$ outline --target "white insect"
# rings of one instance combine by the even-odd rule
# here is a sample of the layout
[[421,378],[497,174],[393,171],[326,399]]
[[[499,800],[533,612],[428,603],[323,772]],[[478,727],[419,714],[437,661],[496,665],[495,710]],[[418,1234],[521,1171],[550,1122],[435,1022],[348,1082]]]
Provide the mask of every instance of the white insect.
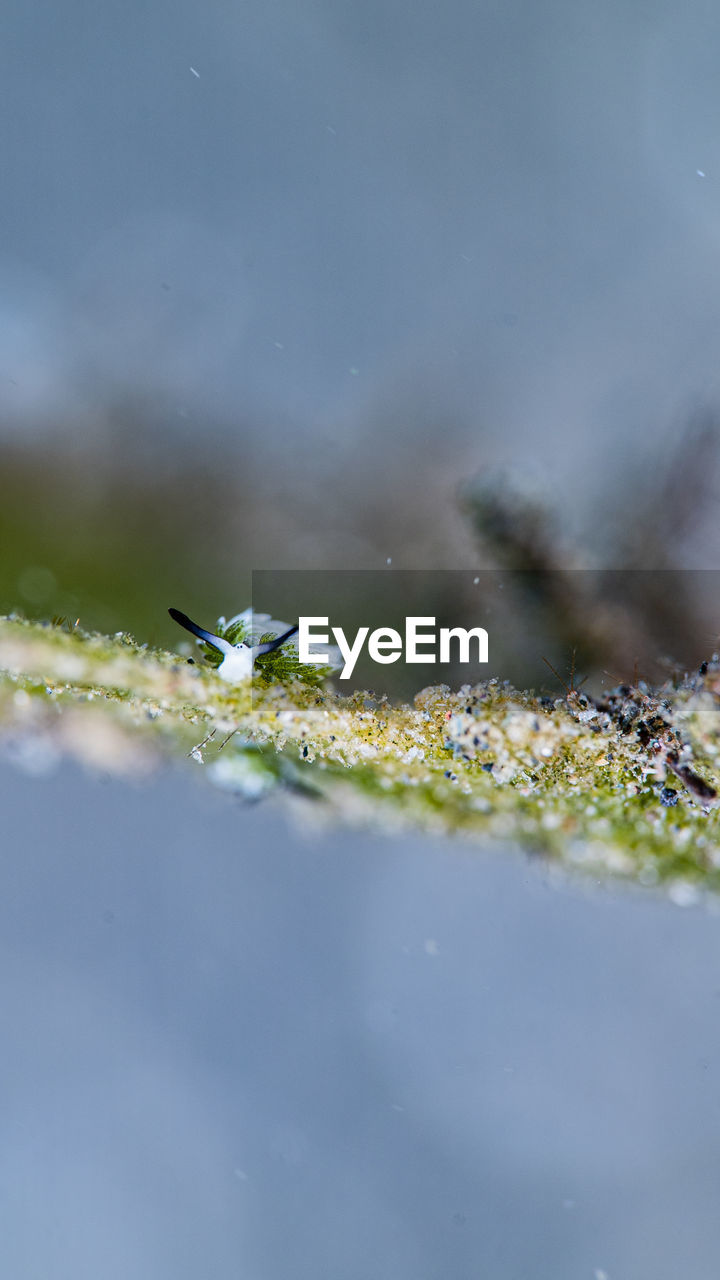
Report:
[[255,660],[258,656],[272,652],[289,640],[298,630],[297,624],[276,635],[274,639],[263,643],[251,643],[262,634],[273,631],[280,632],[287,624],[277,622],[265,614],[254,614],[249,610],[237,615],[226,624],[223,617],[218,624],[224,628],[235,623],[244,622],[250,643],[231,644],[227,639],[207,631],[191,620],[188,616],[171,607],[168,612],[177,623],[199,639],[225,655],[217,670],[222,679],[235,683],[251,678]]

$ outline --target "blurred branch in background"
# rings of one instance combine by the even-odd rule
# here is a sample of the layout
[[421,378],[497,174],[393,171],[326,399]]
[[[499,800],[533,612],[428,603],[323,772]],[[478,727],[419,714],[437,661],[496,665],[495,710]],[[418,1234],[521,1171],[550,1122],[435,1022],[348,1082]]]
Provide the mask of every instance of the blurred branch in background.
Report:
[[562,541],[554,506],[521,495],[508,478],[472,486],[462,498],[489,565],[511,570],[519,617],[552,650],[554,663],[571,657],[574,667],[597,673],[605,670],[614,681],[658,677],[658,664],[669,666],[676,660],[692,664],[720,643],[720,574],[703,554],[702,530],[717,508],[718,424],[715,415],[707,414],[691,420],[672,452],[652,472],[645,465],[638,475],[629,470],[613,488],[613,510],[605,512],[605,527],[612,531],[599,556],[593,541],[594,528],[586,527],[582,544],[571,549]]
[[[252,568],[452,568],[512,570],[513,588],[498,608],[514,614],[518,648],[512,677],[520,681],[541,652],[562,675],[574,661],[579,674],[610,672],[611,681],[658,675],[657,658],[699,661],[717,645],[718,615],[709,575],[662,575],[697,562],[715,511],[718,431],[713,415],[696,418],[678,438],[675,451],[653,470],[625,468],[607,492],[601,535],[589,503],[586,528],[569,536],[563,496],[538,487],[532,496],[522,493],[517,471],[504,480],[486,468],[458,494],[458,477],[478,470],[470,458],[493,453],[489,432],[474,436],[460,420],[443,425],[441,404],[385,407],[353,438],[332,437],[312,448],[305,439],[290,445],[268,425],[240,420],[230,443],[226,429],[189,423],[185,440],[171,442],[150,404],[119,401],[90,443],[69,433],[31,446],[4,444],[0,472],[0,606],[42,619],[58,614],[105,631],[132,630],[142,640],[171,642],[167,604],[178,603],[210,622],[249,604]],[[477,609],[478,591],[469,578],[464,599],[442,590],[426,603],[441,625],[453,625],[459,609]]]

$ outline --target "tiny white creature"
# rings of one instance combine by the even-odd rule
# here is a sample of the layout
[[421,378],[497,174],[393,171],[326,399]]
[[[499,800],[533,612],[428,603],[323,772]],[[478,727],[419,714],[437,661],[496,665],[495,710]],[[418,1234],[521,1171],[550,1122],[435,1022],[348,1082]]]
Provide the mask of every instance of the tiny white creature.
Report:
[[[272,652],[281,646],[299,630],[297,625],[291,627],[270,641],[254,644],[241,643],[233,644],[224,638],[209,632],[201,627],[179,610],[171,608],[167,611],[173,619],[187,631],[225,655],[217,670],[222,679],[236,683],[251,677],[255,660],[258,656]],[[272,623],[265,629],[272,630]]]

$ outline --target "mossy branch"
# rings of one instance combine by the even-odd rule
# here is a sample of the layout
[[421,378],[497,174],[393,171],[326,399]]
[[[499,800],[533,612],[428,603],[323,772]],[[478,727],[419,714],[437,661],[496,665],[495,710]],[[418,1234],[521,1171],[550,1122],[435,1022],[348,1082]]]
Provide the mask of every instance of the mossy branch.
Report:
[[694,678],[653,691],[644,686],[615,690],[601,704],[574,690],[553,702],[493,681],[451,692],[445,685],[422,690],[411,705],[395,706],[359,691],[348,697],[296,678],[273,681],[270,668],[253,681],[230,687],[208,666],[137,644],[129,635],[89,635],[74,627],[0,618],[0,729],[5,746],[30,763],[64,753],[102,770],[146,776],[162,758],[190,756],[216,784],[253,797],[279,785],[314,797],[339,818],[511,841],[554,857],[563,865],[628,876],[646,885],[668,880],[678,901],[690,901],[700,890],[720,890],[720,830],[716,798],[720,774],[720,666],[710,663]]

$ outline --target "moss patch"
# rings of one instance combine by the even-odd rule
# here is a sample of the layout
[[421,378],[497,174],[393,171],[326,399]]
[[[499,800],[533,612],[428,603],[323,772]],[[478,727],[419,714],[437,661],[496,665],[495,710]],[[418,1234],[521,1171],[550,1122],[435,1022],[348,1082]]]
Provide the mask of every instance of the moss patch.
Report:
[[391,828],[408,827],[516,842],[557,859],[564,866],[627,876],[645,885],[668,882],[679,901],[691,900],[698,891],[720,889],[720,837],[717,796],[720,779],[720,663],[710,660],[697,675],[659,688],[620,686],[599,702],[575,691],[554,701],[492,681],[454,691],[442,685],[422,690],[411,705],[395,706],[361,691],[345,697],[306,679],[281,653],[252,681],[233,687],[219,679],[212,667],[138,644],[130,635],[100,636],[69,626],[0,619],[0,732],[5,749],[31,761],[34,752],[71,755],[99,769],[146,776],[157,762],[175,755],[201,765],[214,784],[256,797],[279,787],[313,797],[329,814]]

